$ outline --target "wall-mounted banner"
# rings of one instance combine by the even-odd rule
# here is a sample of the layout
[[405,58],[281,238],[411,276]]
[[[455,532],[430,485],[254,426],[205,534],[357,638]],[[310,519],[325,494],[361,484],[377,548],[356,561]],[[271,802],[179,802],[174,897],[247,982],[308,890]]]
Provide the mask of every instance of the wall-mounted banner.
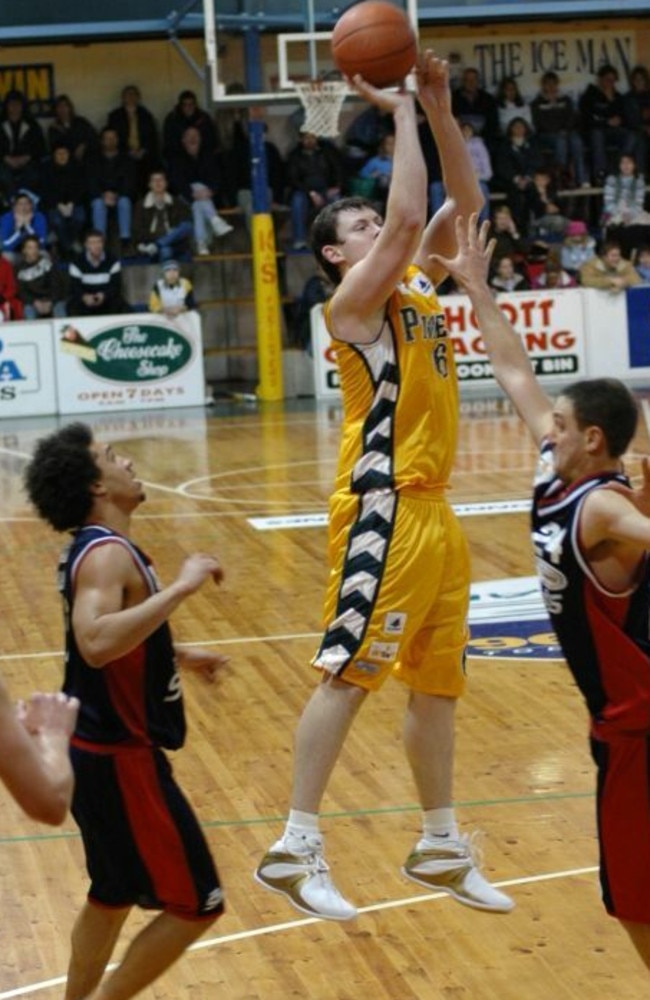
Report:
[[204,405],[205,393],[200,321],[197,313],[186,313],[169,322],[150,314],[65,319],[54,322],[55,359],[59,392],[59,412],[65,414],[106,410],[123,410]]
[[[574,380],[586,374],[584,325],[582,291],[578,289],[542,292],[538,291],[503,294],[498,296],[499,305],[522,338],[536,373],[543,382],[555,383]],[[470,301],[464,295],[447,295],[440,298],[445,315],[445,325],[453,344],[459,382],[462,389],[492,387],[496,385]],[[329,336],[322,315],[322,306],[316,305],[311,313],[316,395],[323,398],[340,395],[338,374]]]
[[23,322],[0,323],[0,418],[16,416],[47,415],[57,413],[56,380],[54,376],[54,354],[50,324],[42,321],[33,323]]
[[0,69],[0,101],[4,101],[7,94],[12,91],[19,91],[25,98],[29,113],[36,117],[49,117],[53,115],[53,107],[55,95],[54,72],[54,64],[48,63],[7,65],[6,62]]

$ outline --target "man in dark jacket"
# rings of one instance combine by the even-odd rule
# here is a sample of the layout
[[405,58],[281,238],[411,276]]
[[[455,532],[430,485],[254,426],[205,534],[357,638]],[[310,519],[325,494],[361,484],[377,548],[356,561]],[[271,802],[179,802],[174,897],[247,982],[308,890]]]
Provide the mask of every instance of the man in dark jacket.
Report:
[[187,255],[190,249],[190,240],[193,228],[191,210],[187,202],[183,198],[169,194],[167,177],[164,171],[157,170],[152,172],[149,178],[149,189],[146,195],[136,203],[134,216],[133,233],[138,251],[162,262]]
[[553,71],[547,71],[541,77],[539,94],[531,101],[531,111],[533,124],[542,152],[551,154],[553,164],[570,174],[575,186],[585,186],[590,183],[585,161],[584,143],[577,128],[578,116],[571,97],[560,92],[558,75]]
[[595,184],[602,184],[608,169],[608,151],[613,150],[617,159],[624,154],[636,155],[636,137],[634,131],[626,126],[624,97],[616,86],[619,77],[618,72],[614,66],[607,64],[599,68],[595,83],[590,83],[579,99],[579,107],[583,129],[591,157],[592,178]]
[[307,246],[307,231],[311,218],[325,205],[338,199],[341,195],[342,179],[342,164],[337,150],[332,145],[320,142],[318,136],[308,132],[302,132],[299,144],[290,151],[287,160],[287,176],[290,193],[291,220],[294,249],[301,249]]
[[99,155],[90,161],[87,176],[93,228],[106,235],[109,211],[116,210],[121,247],[123,255],[127,255],[131,249],[131,234],[133,203],[136,192],[136,179],[134,162],[125,154],[120,152],[117,132],[113,129],[105,127],[100,134],[101,149]]
[[40,193],[40,164],[46,150],[44,136],[40,125],[27,112],[26,100],[23,94],[16,90],[10,90],[4,98],[0,123],[0,178],[9,195],[15,194],[19,188],[24,187]]
[[160,165],[160,151],[157,125],[153,115],[141,102],[141,94],[138,87],[132,84],[123,88],[121,96],[121,106],[114,109],[108,114],[107,125],[117,132],[120,151],[130,157],[135,162],[137,178],[138,195],[143,194],[146,190],[148,176],[152,170]]

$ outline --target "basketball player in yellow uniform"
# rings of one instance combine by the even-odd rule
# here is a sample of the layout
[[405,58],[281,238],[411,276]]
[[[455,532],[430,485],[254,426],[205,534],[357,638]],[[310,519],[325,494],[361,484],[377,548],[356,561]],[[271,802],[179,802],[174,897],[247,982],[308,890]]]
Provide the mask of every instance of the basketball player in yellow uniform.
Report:
[[325,862],[318,820],[321,800],[349,728],[369,691],[378,689],[390,674],[406,684],[410,692],[404,725],[404,742],[423,811],[423,834],[404,864],[403,874],[424,886],[449,892],[459,901],[481,909],[508,912],[514,903],[485,880],[474,861],[468,840],[459,834],[452,805],[454,709],[464,685],[463,667],[470,579],[467,546],[445,494],[457,444],[458,394],[452,347],[434,288],[446,274],[428,258],[434,252],[452,257],[456,247],[454,217],[480,211],[482,199],[459,127],[452,116],[447,63],[428,52],[419,57],[416,69],[417,96],[438,145],[448,199],[427,225],[427,175],[418,134],[415,104],[411,93],[378,90],[355,77],[357,92],[393,117],[396,138],[393,173],[384,221],[370,201],[346,198],[323,209],[312,227],[312,245],[318,262],[337,287],[324,312],[337,355],[344,406],[340,460],[330,512],[330,578],[325,607],[326,630],[314,663],[323,677],[306,706],[297,729],[292,803],[285,831],[259,864],[255,879],[267,888],[284,894],[297,910],[339,921],[356,917],[356,908],[337,891]]

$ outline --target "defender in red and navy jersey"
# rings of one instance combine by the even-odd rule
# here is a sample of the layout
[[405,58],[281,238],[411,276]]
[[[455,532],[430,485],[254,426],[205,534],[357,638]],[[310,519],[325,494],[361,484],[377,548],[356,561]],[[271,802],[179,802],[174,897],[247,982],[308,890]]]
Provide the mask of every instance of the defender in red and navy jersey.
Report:
[[87,744],[146,746],[156,745],[169,749],[178,749],[183,745],[186,729],[182,693],[170,629],[166,620],[140,644],[118,659],[99,670],[89,666],[80,653],[71,624],[71,614],[74,598],[75,575],[88,553],[103,545],[119,544],[127,551],[151,595],[159,589],[149,558],[127,538],[101,525],[87,525],[76,531],[59,564],[59,587],[63,597],[66,635],[66,658],[63,691],[80,699],[81,705],[74,741]]
[[650,969],[650,663],[648,635],[650,616],[648,553],[650,549],[650,461],[642,460],[643,486],[633,491],[623,472],[622,458],[633,440],[638,420],[638,406],[624,383],[612,378],[589,379],[566,386],[553,404],[538,383],[522,341],[505,317],[486,282],[493,243],[489,243],[487,226],[478,227],[475,215],[468,223],[457,219],[458,255],[444,262],[455,279],[468,293],[496,377],[541,448],[541,463],[534,490],[532,528],[537,564],[546,605],[565,657],[590,712],[592,753],[598,769],[597,802],[601,884],[605,908],[623,924],[644,964]]
[[82,835],[90,885],[88,897],[73,930],[66,998],[76,1000],[94,993],[102,978],[121,929],[133,906],[161,911],[137,936],[118,967],[102,984],[107,994],[129,999],[154,980],[223,912],[223,896],[216,868],[198,820],[174,778],[165,750],[181,748],[185,737],[185,719],[178,667],[196,670],[210,680],[223,659],[220,655],[174,646],[167,621],[173,609],[210,579],[220,583],[222,573],[216,558],[199,552],[188,557],[170,585],[159,587],[148,559],[129,539],[130,515],[145,498],[142,484],[134,475],[131,462],[94,440],[89,427],[72,423],[39,442],[25,476],[27,491],[39,514],[59,531],[71,530],[74,534],[59,563],[59,586],[64,604],[66,643],[64,690],[82,702],[70,748],[75,784],[71,809]]
[[630,489],[629,480],[619,472],[598,473],[567,485],[555,474],[552,443],[545,442],[541,451],[539,472],[534,489],[532,520],[532,538],[543,598],[567,663],[587,704],[592,722],[592,734],[597,739],[606,741],[618,734],[634,735],[650,733],[650,659],[648,589],[650,582],[650,566],[645,555],[640,555],[637,578],[631,586],[619,591],[608,590],[590,564],[581,541],[580,516],[586,500],[593,490],[615,484]]

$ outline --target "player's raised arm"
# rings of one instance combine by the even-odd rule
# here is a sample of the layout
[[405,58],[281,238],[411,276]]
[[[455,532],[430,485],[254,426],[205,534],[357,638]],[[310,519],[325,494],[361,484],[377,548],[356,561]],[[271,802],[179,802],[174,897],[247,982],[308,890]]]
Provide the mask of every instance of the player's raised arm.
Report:
[[552,426],[552,404],[539,385],[522,341],[500,308],[487,283],[487,275],[494,244],[487,239],[489,225],[486,221],[479,229],[476,214],[472,214],[468,222],[459,217],[455,223],[457,250],[455,257],[444,258],[437,254],[432,255],[433,260],[450,273],[470,298],[484,343],[498,383],[511,400],[538,443],[550,431]]
[[456,249],[455,220],[459,214],[466,218],[483,207],[484,199],[478,183],[477,177],[458,123],[452,114],[448,62],[438,58],[428,49],[420,59],[416,68],[417,96],[432,131],[440,159],[442,178],[446,193],[446,199],[442,206],[426,227],[415,262],[437,282],[444,277],[441,267],[429,255],[435,252],[444,257],[454,256]]

